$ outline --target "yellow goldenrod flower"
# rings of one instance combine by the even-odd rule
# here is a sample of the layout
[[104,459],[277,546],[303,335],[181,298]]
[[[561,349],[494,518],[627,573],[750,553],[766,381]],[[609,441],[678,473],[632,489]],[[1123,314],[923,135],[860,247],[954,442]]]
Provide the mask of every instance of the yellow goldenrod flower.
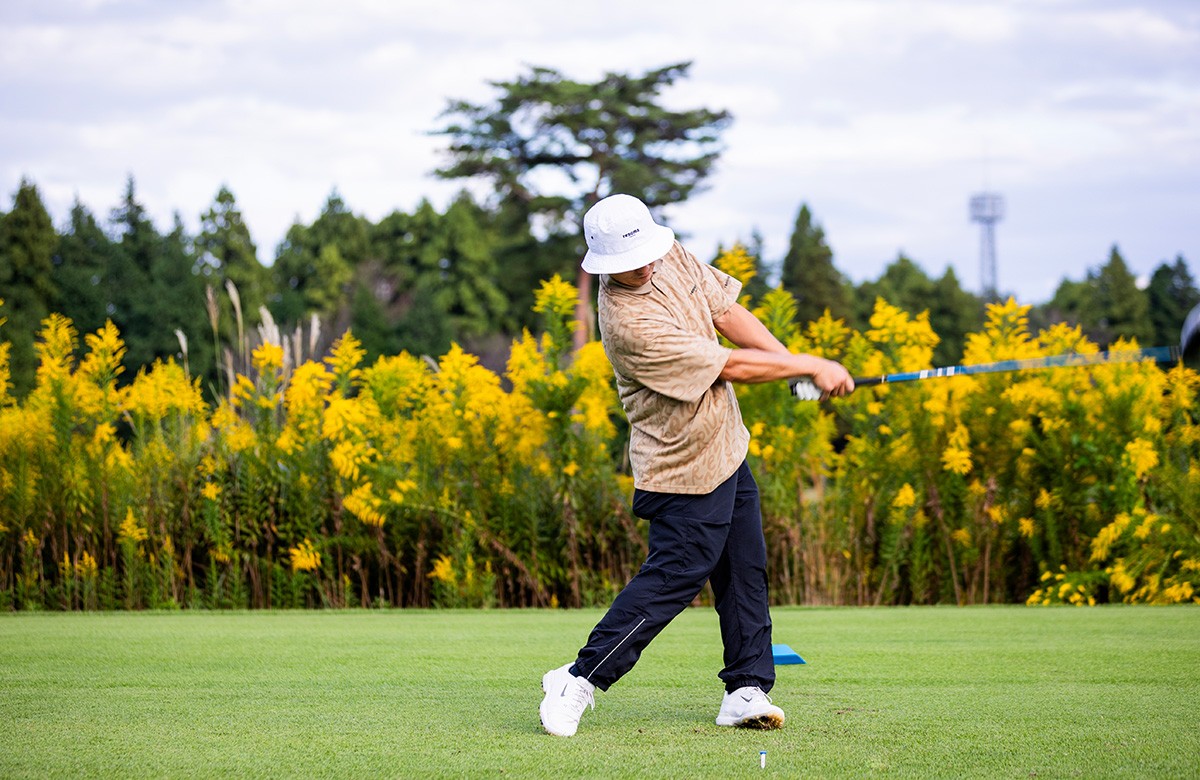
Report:
[[1021,536],[1032,539],[1036,532],[1036,523],[1030,518],[1020,518],[1018,521],[1018,530]]
[[565,475],[569,477],[573,477],[577,473],[579,469],[579,465],[573,461],[564,466],[562,470]]
[[372,485],[369,481],[358,486],[348,495],[344,497],[343,502],[344,507],[366,525],[382,527],[387,519],[381,510],[382,501],[372,494]]
[[912,507],[916,501],[916,493],[910,483],[906,483],[901,486],[892,502],[892,506],[898,508],[905,508]]
[[148,536],[148,532],[138,524],[131,506],[127,511],[126,515],[118,530],[118,536],[121,541],[127,541],[135,543],[146,540]]
[[734,244],[731,248],[721,253],[712,263],[716,268],[742,282],[743,286],[756,276],[755,264],[746,247],[739,242]]
[[972,469],[971,457],[969,452],[965,450],[951,447],[945,450],[942,457],[943,465],[943,469],[963,475],[969,473]]
[[289,549],[290,562],[293,572],[304,571],[315,571],[319,569],[321,564],[320,552],[316,550],[312,541],[306,538],[299,544]]
[[275,377],[283,368],[284,360],[284,352],[282,346],[270,343],[265,341],[252,351],[252,364],[261,376]]
[[1121,594],[1129,594],[1134,588],[1136,583],[1132,576],[1129,575],[1125,568],[1123,559],[1118,559],[1113,566],[1106,570],[1109,575],[1110,582]]
[[1150,513],[1146,513],[1143,520],[1134,531],[1134,538],[1141,540],[1145,540],[1153,530],[1154,526],[1158,521],[1158,517]]
[[1134,471],[1136,478],[1140,479],[1158,464],[1159,460],[1158,454],[1153,443],[1143,439],[1136,439],[1125,446],[1125,452],[1129,462]]
[[539,313],[545,313],[564,318],[573,316],[579,295],[575,287],[562,279],[559,275],[555,274],[550,280],[542,282],[540,287],[535,294],[534,312]]
[[1162,590],[1162,600],[1168,603],[1183,603],[1191,600],[1195,591],[1191,583],[1186,581],[1182,581],[1174,584]]
[[1040,509],[1047,509],[1052,505],[1053,501],[1052,494],[1045,489],[1040,489],[1037,497],[1035,500],[1035,506]]
[[216,483],[207,481],[201,490],[201,495],[206,499],[212,501],[216,501],[219,497],[221,493],[221,487]]
[[230,392],[231,401],[236,407],[240,407],[255,396],[257,391],[255,384],[250,378],[242,374],[237,374],[234,385]]
[[335,376],[341,381],[348,381],[358,378],[360,371],[357,367],[366,354],[360,343],[348,330],[334,344],[330,355],[325,362],[329,364]]
[[457,582],[457,576],[455,572],[452,560],[449,556],[443,555],[434,561],[433,569],[427,576],[449,586],[456,586]]
[[98,575],[98,565],[95,559],[89,552],[85,550],[80,554],[79,559],[75,566],[76,572],[78,576],[84,579],[90,579]]
[[959,424],[949,437],[949,445],[942,455],[943,469],[964,475],[972,470],[971,456],[968,449],[970,438],[969,432],[965,425]]

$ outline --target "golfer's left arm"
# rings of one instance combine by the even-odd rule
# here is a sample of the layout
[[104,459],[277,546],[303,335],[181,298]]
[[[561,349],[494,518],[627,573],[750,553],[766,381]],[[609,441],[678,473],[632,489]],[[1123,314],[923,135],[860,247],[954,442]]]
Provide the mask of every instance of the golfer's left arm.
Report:
[[718,332],[739,348],[732,351],[719,377],[728,381],[747,383],[759,383],[806,376],[827,396],[843,396],[853,391],[854,383],[849,373],[839,363],[811,355],[792,353],[750,312],[739,304],[735,303],[720,316],[713,320]]

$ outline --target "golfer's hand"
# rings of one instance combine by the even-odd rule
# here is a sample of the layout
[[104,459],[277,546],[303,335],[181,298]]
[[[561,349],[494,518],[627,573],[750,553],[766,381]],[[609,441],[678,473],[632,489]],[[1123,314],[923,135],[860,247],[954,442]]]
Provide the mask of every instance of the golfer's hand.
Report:
[[811,381],[821,393],[821,400],[825,400],[831,397],[843,397],[854,391],[854,382],[849,372],[839,363],[829,360],[821,360],[817,370],[811,376]]

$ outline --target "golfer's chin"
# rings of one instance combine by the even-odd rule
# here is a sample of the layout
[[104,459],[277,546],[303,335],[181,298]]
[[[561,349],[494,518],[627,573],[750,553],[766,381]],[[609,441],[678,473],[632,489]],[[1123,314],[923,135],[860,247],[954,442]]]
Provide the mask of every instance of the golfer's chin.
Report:
[[640,287],[649,282],[653,274],[653,264],[643,268],[611,275],[611,279],[621,285],[626,287],[635,288]]

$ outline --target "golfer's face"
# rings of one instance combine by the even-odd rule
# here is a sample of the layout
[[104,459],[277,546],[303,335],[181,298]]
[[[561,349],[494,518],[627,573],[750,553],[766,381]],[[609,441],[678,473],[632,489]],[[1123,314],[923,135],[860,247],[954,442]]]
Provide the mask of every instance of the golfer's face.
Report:
[[639,287],[648,282],[653,274],[657,260],[640,268],[624,272],[610,275],[612,280],[623,286],[630,287]]

